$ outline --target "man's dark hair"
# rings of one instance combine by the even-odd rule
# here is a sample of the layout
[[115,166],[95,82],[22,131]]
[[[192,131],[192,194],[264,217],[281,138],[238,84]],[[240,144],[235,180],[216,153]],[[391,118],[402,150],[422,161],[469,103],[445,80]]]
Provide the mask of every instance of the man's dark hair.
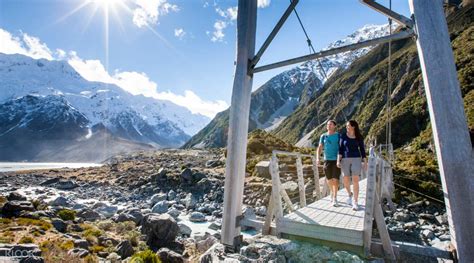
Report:
[[330,122],[334,124],[336,127],[337,125],[337,124],[335,120],[330,119],[330,120],[327,121]]

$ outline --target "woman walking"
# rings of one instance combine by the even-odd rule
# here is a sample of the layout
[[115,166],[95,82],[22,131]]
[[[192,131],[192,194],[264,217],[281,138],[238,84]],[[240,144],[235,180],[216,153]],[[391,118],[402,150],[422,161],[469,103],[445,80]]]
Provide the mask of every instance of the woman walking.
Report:
[[[346,133],[342,134],[339,141],[339,153],[337,161],[337,166],[340,167],[343,175],[343,182],[349,196],[347,203],[352,206],[353,210],[358,210],[359,184],[359,180],[362,169],[367,170],[367,161],[363,138],[360,132],[358,123],[354,120],[351,120],[346,123]],[[351,193],[350,186],[350,181],[351,177],[353,184],[353,193]],[[361,166],[363,161],[363,167]]]

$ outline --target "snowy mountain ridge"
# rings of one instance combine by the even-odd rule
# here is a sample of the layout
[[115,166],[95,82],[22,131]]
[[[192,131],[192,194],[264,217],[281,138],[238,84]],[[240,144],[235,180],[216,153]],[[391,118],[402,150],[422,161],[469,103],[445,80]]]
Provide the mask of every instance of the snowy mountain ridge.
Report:
[[[180,142],[184,143],[186,137],[195,133],[209,121],[207,117],[192,113],[185,108],[174,104],[172,102],[146,97],[142,95],[133,95],[112,84],[88,81],[83,78],[65,61],[50,61],[43,59],[34,59],[21,55],[8,55],[0,53],[0,85],[3,89],[0,93],[0,103],[28,95],[52,95],[64,97],[72,106],[86,116],[91,126],[102,123],[111,130],[115,130],[113,120],[117,121],[125,116],[127,111],[130,118],[133,114],[135,122],[141,120],[163,132],[162,136],[169,135],[169,137],[181,137]],[[140,140],[146,143],[147,140]]]

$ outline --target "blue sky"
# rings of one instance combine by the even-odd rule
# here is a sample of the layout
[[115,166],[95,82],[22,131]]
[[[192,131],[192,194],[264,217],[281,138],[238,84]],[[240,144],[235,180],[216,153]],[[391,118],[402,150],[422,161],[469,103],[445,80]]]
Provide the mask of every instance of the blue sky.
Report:
[[[135,94],[142,94],[170,100],[191,110],[211,117],[219,111],[226,109],[230,103],[234,70],[237,0],[56,0],[0,0],[0,53],[22,53],[36,58],[59,59],[66,60],[88,79],[114,83]],[[336,40],[343,38],[366,24],[384,24],[388,19],[355,0],[300,0],[297,9],[317,50]],[[261,60],[262,64],[308,54],[308,48],[302,31],[297,23],[296,17],[292,14]],[[259,0],[257,24],[257,50],[288,5],[290,0]],[[255,75],[254,89],[255,89],[284,69],[279,69]],[[393,0],[393,10],[408,16],[409,12],[407,0]],[[107,10],[109,19],[107,28],[105,21]],[[379,0],[381,4],[388,5],[388,0]]]

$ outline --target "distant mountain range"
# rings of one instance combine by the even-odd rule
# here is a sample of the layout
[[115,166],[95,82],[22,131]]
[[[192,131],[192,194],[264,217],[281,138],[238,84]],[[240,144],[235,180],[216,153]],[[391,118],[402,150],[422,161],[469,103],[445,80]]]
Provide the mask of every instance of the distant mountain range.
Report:
[[[289,116],[299,107],[303,107],[313,101],[323,92],[323,88],[326,81],[325,74],[329,78],[338,72],[345,70],[350,66],[352,62],[368,53],[374,47],[368,47],[357,50],[338,54],[320,59],[319,62],[314,60],[306,62],[289,70],[279,74],[272,78],[252,93],[251,100],[249,124],[249,132],[256,129],[263,129],[270,131],[275,129]],[[229,110],[220,113],[203,129],[191,138],[184,146],[184,148],[197,148],[224,147],[227,142],[227,132],[229,124]],[[343,39],[334,42],[327,46],[326,49],[334,48],[359,42],[386,35],[388,34],[388,25],[367,25]],[[317,119],[317,112],[314,112],[315,116],[313,122],[322,121]]]
[[[119,152],[125,152],[129,150],[175,147],[181,146],[195,133],[209,122],[209,118],[191,112],[185,108],[167,101],[131,94],[112,84],[88,81],[83,78],[65,61],[50,61],[43,59],[35,59],[21,55],[8,55],[0,53],[0,161],[34,160],[41,161],[51,160],[58,161],[55,156],[65,161],[99,161]],[[70,154],[62,155],[58,153],[87,144],[89,139],[104,147],[95,149],[91,148],[92,153],[83,152],[75,156],[74,151],[70,150]]]

